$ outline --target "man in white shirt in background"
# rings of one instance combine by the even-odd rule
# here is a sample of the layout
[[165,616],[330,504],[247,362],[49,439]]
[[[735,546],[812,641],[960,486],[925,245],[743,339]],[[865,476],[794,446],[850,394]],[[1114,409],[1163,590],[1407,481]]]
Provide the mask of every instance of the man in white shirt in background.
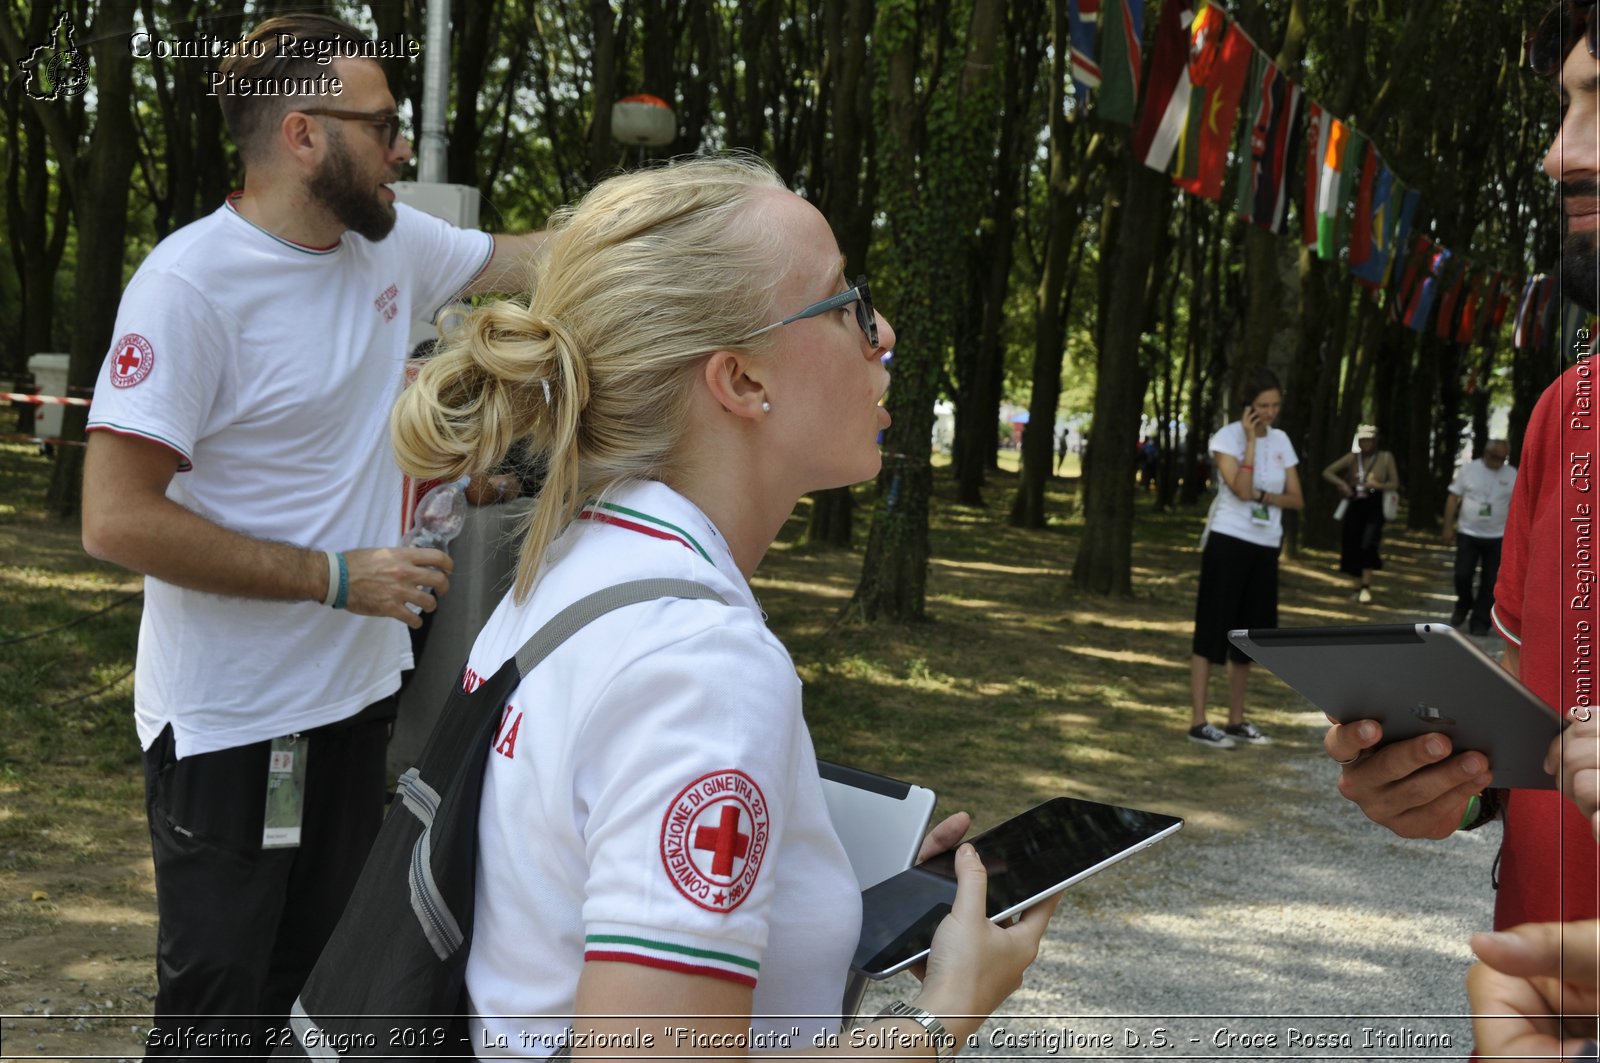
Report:
[[[1517,470],[1508,463],[1509,445],[1502,439],[1488,441],[1480,457],[1461,466],[1450,486],[1444,514],[1443,543],[1456,546],[1455,583],[1457,598],[1450,624],[1458,628],[1470,621],[1470,635],[1488,635],[1509,504]],[[1474,577],[1481,567],[1482,577],[1474,594]]]

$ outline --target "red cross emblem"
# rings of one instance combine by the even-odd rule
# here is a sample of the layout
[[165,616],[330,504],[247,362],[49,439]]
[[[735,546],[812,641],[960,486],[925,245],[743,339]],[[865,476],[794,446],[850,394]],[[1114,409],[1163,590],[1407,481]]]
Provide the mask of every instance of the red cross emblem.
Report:
[[112,349],[109,374],[111,385],[120,388],[133,387],[145,379],[152,370],[154,361],[153,347],[145,337],[136,333],[130,333],[119,339]]
[[720,824],[715,828],[704,826],[697,827],[694,842],[694,849],[710,851],[714,854],[711,867],[711,874],[724,877],[731,875],[735,857],[743,858],[747,854],[750,837],[737,831],[742,814],[736,805],[725,804],[721,806]]
[[664,870],[677,891],[694,904],[715,912],[733,911],[747,898],[755,882],[769,841],[769,813],[762,791],[747,773],[731,769],[704,775],[684,788],[671,802],[662,823],[661,847]]

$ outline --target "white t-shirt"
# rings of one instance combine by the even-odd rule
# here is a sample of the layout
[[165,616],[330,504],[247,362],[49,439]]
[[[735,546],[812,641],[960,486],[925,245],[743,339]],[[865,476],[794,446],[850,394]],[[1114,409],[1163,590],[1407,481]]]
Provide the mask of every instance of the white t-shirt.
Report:
[[1492,470],[1479,458],[1462,465],[1449,487],[1449,492],[1462,498],[1457,519],[1457,531],[1479,538],[1503,538],[1511,496],[1516,478],[1516,469],[1508,462],[1503,463],[1498,470]]
[[[113,345],[100,372],[88,428],[162,442],[181,459],[167,497],[226,528],[260,539],[333,550],[399,545],[401,485],[388,436],[388,415],[400,385],[410,322],[430,316],[487,264],[493,240],[397,204],[397,224],[388,238],[374,243],[348,231],[333,248],[311,250],[255,227],[229,204],[162,240],[141,265],[120,301]],[[178,757],[231,748],[337,721],[394,692],[410,657],[406,627],[394,619],[361,617],[314,603],[239,599],[190,590],[147,576],[135,682],[136,724],[145,749],[170,722]]]
[[[1223,483],[1218,472],[1219,497],[1211,517],[1210,530],[1260,545],[1274,548],[1280,545],[1282,534],[1282,509],[1275,505],[1260,505],[1240,499]],[[1285,492],[1288,470],[1299,463],[1288,434],[1272,427],[1266,436],[1257,438],[1254,454],[1254,483],[1256,490],[1277,494]],[[1245,452],[1246,436],[1241,422],[1235,421],[1225,426],[1214,434],[1209,443],[1209,452],[1229,455],[1242,462]]]
[[[860,933],[860,894],[846,854],[829,819],[801,706],[799,680],[716,528],[692,503],[666,486],[655,482],[631,484],[578,520],[554,546],[549,566],[525,605],[503,600],[468,656],[467,685],[493,674],[556,611],[590,592],[637,578],[687,578],[708,585],[728,602],[669,599],[628,607],[589,623],[536,668],[515,691],[495,738],[484,782],[474,934],[465,976],[473,1009],[472,1042],[478,1055],[547,1055],[562,1044],[584,960],[624,962],[727,979],[754,986],[754,1032],[803,1028],[797,1051],[822,1029],[836,1029],[849,961]],[[660,1037],[660,1022],[641,1024]]]

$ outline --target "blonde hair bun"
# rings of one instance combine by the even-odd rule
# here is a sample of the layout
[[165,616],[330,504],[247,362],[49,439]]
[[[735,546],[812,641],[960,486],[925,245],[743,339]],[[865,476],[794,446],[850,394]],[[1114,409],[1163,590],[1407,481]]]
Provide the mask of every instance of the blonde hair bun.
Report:
[[771,341],[746,339],[769,320],[782,261],[776,238],[750,207],[762,193],[785,187],[768,165],[748,155],[691,158],[610,178],[552,217],[551,235],[530,267],[531,294],[487,301],[450,320],[438,353],[427,361],[392,411],[391,426],[398,462],[413,477],[452,477],[494,469],[520,439],[546,461],[546,478],[525,530],[515,584],[519,600],[531,590],[547,547],[587,501],[628,480],[669,478],[688,425],[690,381],[703,356],[716,349],[755,350]]

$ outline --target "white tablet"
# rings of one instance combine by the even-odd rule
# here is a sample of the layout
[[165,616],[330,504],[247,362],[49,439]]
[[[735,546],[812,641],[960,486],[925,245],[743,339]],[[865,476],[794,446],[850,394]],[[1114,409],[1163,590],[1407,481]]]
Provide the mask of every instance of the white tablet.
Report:
[[862,890],[908,868],[916,858],[930,822],[936,799],[933,790],[818,758],[817,764],[831,821],[843,844]]
[[1488,757],[1495,787],[1555,789],[1555,781],[1542,767],[1549,746],[1564,726],[1560,716],[1454,628],[1438,622],[1408,625],[1234,630],[1229,640],[1340,724],[1371,718],[1382,724],[1384,744],[1429,733],[1449,735],[1455,752],[1480,751]]

